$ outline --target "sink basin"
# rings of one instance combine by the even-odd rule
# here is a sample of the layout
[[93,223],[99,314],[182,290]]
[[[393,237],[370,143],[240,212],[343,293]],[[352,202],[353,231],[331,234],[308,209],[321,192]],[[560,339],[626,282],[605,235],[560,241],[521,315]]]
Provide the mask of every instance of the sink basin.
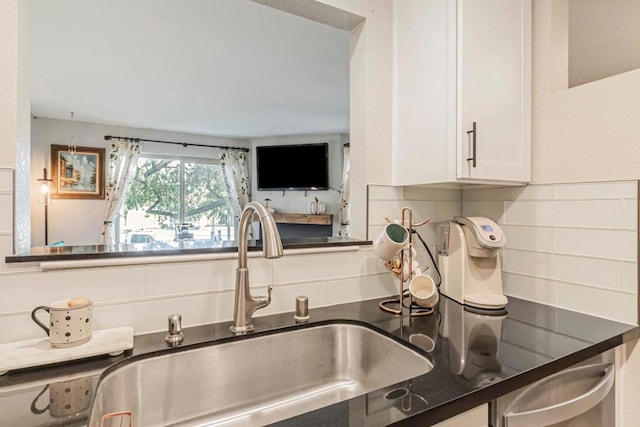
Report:
[[265,425],[362,395],[427,373],[434,367],[424,355],[371,328],[355,323],[340,322],[305,326],[218,343],[173,349],[154,356],[128,361],[106,373],[99,383],[91,413],[89,426],[100,426],[103,416],[117,426],[122,420],[127,426],[129,415],[108,415],[127,410],[135,426],[162,426]]

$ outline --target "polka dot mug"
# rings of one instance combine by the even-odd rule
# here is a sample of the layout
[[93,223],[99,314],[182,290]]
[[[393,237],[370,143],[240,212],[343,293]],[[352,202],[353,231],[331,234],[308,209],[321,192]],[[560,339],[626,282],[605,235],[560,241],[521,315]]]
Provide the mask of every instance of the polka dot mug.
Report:
[[[50,306],[39,306],[34,309],[31,314],[32,320],[46,332],[53,347],[60,348],[73,347],[84,343],[90,340],[92,332],[92,312],[93,302],[85,298],[75,298],[68,300],[62,300],[51,303]],[[48,327],[36,317],[36,313],[41,310],[49,313],[49,318]]]

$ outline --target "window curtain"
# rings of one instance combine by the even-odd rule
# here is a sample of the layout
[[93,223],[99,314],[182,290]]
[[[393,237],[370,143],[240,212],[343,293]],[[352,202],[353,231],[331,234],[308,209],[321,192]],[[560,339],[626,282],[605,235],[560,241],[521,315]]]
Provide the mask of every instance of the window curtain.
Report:
[[250,201],[250,185],[249,174],[247,164],[247,152],[239,150],[223,149],[220,157],[225,185],[228,195],[230,206],[238,221],[243,209]]
[[350,164],[350,147],[348,143],[344,145],[342,184],[341,182],[340,195],[339,222],[338,236],[343,237],[349,237],[349,186]]
[[140,154],[140,144],[127,141],[112,141],[110,147],[107,164],[105,190],[105,195],[106,203],[102,239],[104,244],[115,244],[116,240],[115,231],[113,224],[124,202],[127,193],[130,188],[137,169],[137,164]]

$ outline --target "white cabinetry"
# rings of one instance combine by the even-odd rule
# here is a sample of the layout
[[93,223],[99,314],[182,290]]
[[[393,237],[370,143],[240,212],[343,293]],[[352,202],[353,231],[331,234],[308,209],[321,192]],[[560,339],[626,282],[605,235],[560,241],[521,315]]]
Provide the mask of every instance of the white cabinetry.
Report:
[[488,427],[488,406],[485,404],[472,409],[440,423],[433,426],[435,427]]
[[395,0],[394,5],[394,120],[393,185],[417,185],[447,183],[525,184],[530,180],[531,42],[531,0]]

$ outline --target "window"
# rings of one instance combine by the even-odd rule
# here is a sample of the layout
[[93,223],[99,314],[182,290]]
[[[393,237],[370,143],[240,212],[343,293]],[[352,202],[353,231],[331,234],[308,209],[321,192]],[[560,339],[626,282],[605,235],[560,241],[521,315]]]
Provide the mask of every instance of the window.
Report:
[[209,246],[211,241],[221,242],[234,239],[235,219],[229,205],[220,164],[218,160],[152,156],[140,156],[136,175],[120,212],[118,228],[119,243],[156,243],[158,247],[178,247],[174,242],[196,246],[205,240]]

